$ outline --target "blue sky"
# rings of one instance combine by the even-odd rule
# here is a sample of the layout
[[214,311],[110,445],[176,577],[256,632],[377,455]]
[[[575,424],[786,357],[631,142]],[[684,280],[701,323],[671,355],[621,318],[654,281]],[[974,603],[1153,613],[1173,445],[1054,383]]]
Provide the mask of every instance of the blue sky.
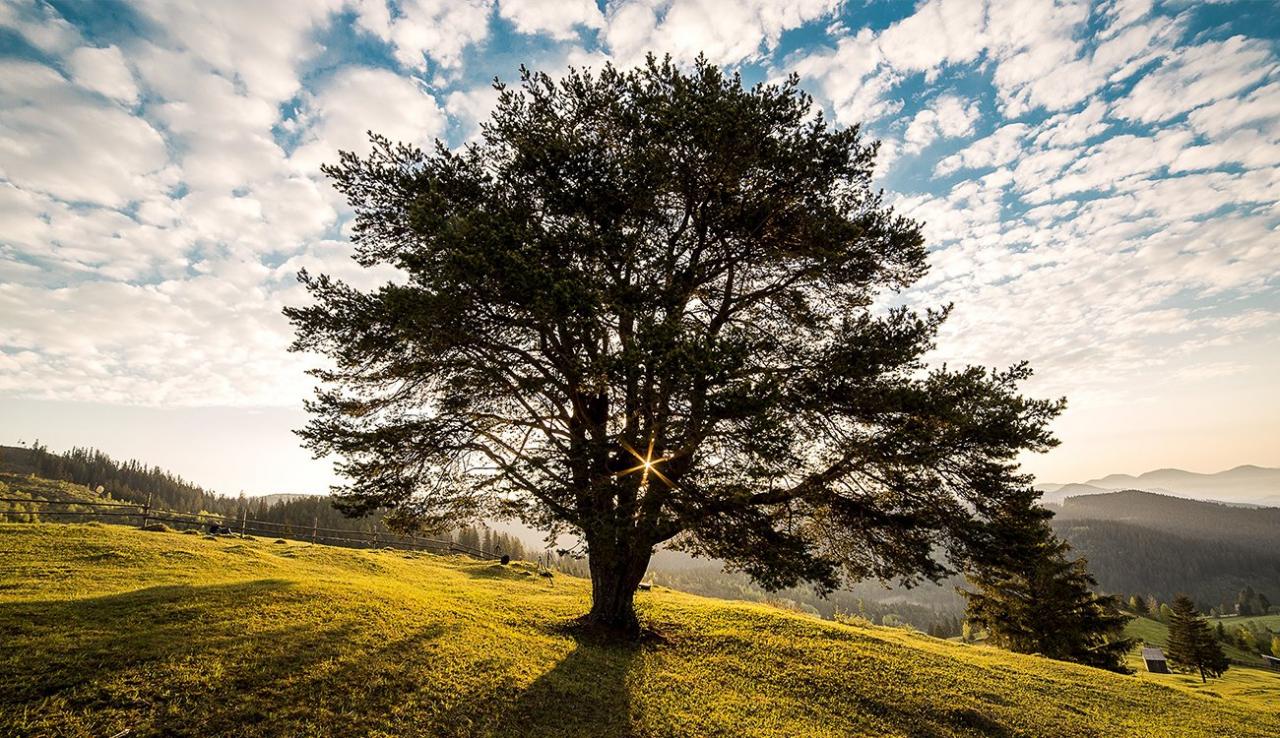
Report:
[[878,181],[898,209],[926,222],[934,269],[902,299],[919,305],[957,303],[933,360],[998,366],[1028,358],[1038,370],[1032,392],[1069,398],[1070,408],[1057,427],[1064,446],[1026,464],[1047,481],[1068,481],[1170,465],[1210,472],[1243,463],[1280,464],[1280,16],[1273,2],[869,2],[737,0],[226,0],[207,3],[9,0],[0,14],[0,442],[39,438],[52,446],[88,445],[166,465],[225,492],[320,491],[330,479],[327,464],[307,459],[288,430],[301,424],[310,358],[285,353],[290,334],[279,307],[303,300],[293,276],[302,265],[370,286],[390,275],[364,272],[350,262],[343,232],[350,215],[318,171],[340,149],[361,149],[366,128],[424,145],[439,137],[455,147],[473,136],[493,101],[490,79],[513,79],[520,64],[555,74],[571,65],[634,64],[650,51],[687,61],[700,52],[756,83],[795,74],[837,125],[860,124],[882,143]]

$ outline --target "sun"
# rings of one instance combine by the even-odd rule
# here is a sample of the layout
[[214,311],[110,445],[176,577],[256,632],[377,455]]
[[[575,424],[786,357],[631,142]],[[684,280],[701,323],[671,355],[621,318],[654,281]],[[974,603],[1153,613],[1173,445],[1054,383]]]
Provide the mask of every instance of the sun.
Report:
[[641,472],[640,487],[648,487],[650,474],[656,477],[669,486],[674,486],[671,480],[657,468],[658,464],[669,461],[671,457],[665,456],[654,457],[655,438],[651,436],[649,440],[647,449],[643,455],[637,451],[625,442],[620,442],[623,448],[629,452],[637,461],[637,465],[618,472],[616,476],[621,477],[636,472]]

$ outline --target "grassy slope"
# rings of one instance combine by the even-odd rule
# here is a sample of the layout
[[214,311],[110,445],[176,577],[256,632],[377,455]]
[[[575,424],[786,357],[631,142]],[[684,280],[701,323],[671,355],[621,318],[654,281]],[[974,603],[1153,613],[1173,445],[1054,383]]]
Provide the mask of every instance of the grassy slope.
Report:
[[[1148,674],[1137,649],[1128,656],[1128,665],[1139,672],[1143,678],[1159,683],[1176,685],[1203,694],[1247,701],[1274,709],[1280,702],[1280,672],[1264,668],[1258,655],[1248,653],[1231,644],[1223,644],[1224,652],[1233,663],[1222,678],[1202,683],[1198,676],[1186,674]],[[1128,623],[1126,634],[1134,638],[1139,638],[1149,645],[1164,648],[1168,638],[1168,626],[1154,619],[1139,617]],[[1225,619],[1223,623],[1229,623],[1232,619]]]
[[755,605],[706,599],[665,590],[640,594],[643,618],[667,638],[661,645],[617,646],[577,637],[565,627],[587,604],[586,582],[562,576],[549,583],[526,568],[396,551],[372,551],[140,531],[114,526],[0,524],[0,735],[110,735],[129,727],[131,735],[591,736],[1220,736],[1280,735],[1280,718],[1271,707],[1156,685],[1144,680],[882,628],[838,625]]
[[[56,500],[72,502],[91,502],[108,500],[108,497],[100,497],[86,487],[65,481],[46,479],[29,475],[6,472],[0,472],[0,497],[39,500]],[[0,510],[6,509],[0,506]]]

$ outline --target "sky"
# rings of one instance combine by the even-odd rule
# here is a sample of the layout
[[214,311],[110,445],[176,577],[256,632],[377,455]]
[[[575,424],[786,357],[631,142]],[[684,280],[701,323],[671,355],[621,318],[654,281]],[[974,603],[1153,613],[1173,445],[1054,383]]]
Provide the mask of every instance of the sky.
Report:
[[79,444],[161,465],[221,493],[321,492],[334,480],[330,466],[296,445],[314,358],[286,352],[291,330],[279,310],[306,300],[294,276],[302,266],[369,288],[388,276],[356,267],[346,240],[351,214],[319,171],[340,150],[365,151],[365,130],[424,146],[438,138],[455,147],[474,137],[493,103],[492,79],[514,80],[520,65],[556,74],[571,66],[634,65],[650,50],[687,63],[700,52],[756,83],[795,74],[837,126],[857,124],[882,143],[876,182],[896,209],[925,223],[933,268],[902,300],[921,306],[956,304],[931,361],[1002,367],[1025,358],[1038,370],[1027,392],[1069,401],[1054,427],[1063,445],[1023,464],[1048,483],[1166,467],[1212,472],[1243,464],[1280,466],[1280,19],[1275,2],[1054,2],[1050,0],[887,2],[800,0],[223,0],[217,2],[4,0],[0,5],[0,443],[39,440],[57,451]]

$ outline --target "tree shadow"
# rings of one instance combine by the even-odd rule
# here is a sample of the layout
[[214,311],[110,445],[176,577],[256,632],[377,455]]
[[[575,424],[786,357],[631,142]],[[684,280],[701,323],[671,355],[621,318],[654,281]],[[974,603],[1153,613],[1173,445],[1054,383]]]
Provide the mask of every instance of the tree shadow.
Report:
[[630,693],[630,675],[633,663],[647,646],[641,643],[614,641],[605,636],[577,628],[563,630],[575,641],[575,648],[552,668],[541,675],[515,697],[497,717],[492,735],[528,738],[594,737],[605,738],[628,738],[637,734]]

